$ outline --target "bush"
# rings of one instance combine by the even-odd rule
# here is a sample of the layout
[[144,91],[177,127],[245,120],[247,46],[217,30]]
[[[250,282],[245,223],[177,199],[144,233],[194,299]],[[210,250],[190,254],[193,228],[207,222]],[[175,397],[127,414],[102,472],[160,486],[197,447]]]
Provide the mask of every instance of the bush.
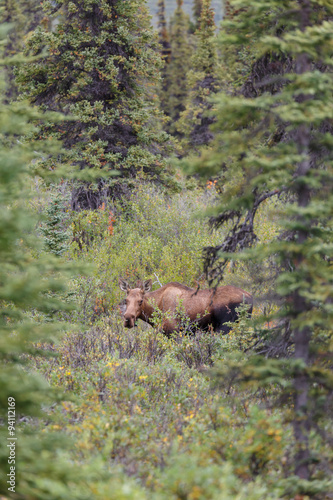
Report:
[[[101,457],[107,470],[113,471],[118,465],[127,476],[134,476],[146,489],[146,498],[157,499],[175,498],[198,499],[219,499],[223,490],[223,498],[254,498],[278,498],[275,481],[286,463],[285,452],[291,437],[281,430],[281,417],[255,405],[261,400],[253,392],[245,391],[238,395],[239,404],[227,407],[217,388],[211,387],[208,367],[211,363],[220,336],[199,332],[193,337],[178,334],[169,339],[158,332],[158,328],[151,328],[140,322],[138,327],[131,330],[124,329],[119,319],[99,319],[93,326],[85,331],[68,333],[56,349],[60,356],[38,366],[51,384],[65,390],[69,400],[55,408],[52,423],[47,431],[60,430],[74,440],[76,446],[71,450],[72,460],[88,464]],[[260,474],[261,480],[255,478]]]
[[94,265],[93,277],[88,280],[78,278],[75,289],[81,298],[81,310],[89,308],[89,314],[82,314],[84,320],[94,321],[100,316],[116,309],[123,295],[118,286],[118,277],[124,277],[134,284],[136,280],[155,276],[155,287],[175,280],[196,288],[198,282],[204,285],[205,281],[201,270],[201,251],[203,246],[217,242],[220,236],[216,231],[210,232],[204,219],[195,217],[205,207],[209,198],[215,196],[210,192],[193,193],[185,192],[168,198],[161,192],[154,188],[142,185],[126,204],[118,204],[107,207],[104,205],[94,212],[83,211],[73,215],[72,223],[74,237],[71,247],[72,259],[82,259]]

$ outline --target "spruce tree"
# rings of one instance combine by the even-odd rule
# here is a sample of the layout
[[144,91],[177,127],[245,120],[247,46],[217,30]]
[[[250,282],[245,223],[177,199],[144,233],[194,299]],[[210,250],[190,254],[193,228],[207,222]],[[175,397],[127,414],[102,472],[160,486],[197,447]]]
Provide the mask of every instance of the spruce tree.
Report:
[[[4,3],[4,9],[1,14],[2,22],[8,24],[11,28],[8,33],[5,43],[4,57],[11,57],[20,54],[23,52],[25,45],[25,40],[29,33],[35,29],[41,22],[43,18],[43,12],[40,7],[40,2],[37,0],[6,0]],[[7,99],[13,99],[18,97],[18,90],[15,81],[14,71],[12,65],[6,66],[6,75],[8,82],[7,88],[6,89]]]
[[[218,135],[214,149],[197,163],[195,170],[206,176],[219,174],[223,165],[225,184],[221,203],[212,221],[217,226],[226,226],[228,230],[225,240],[217,247],[210,247],[205,249],[206,269],[211,283],[221,281],[229,259],[255,262],[262,267],[268,258],[277,271],[275,288],[270,292],[280,306],[275,327],[258,340],[259,352],[279,357],[289,354],[291,358],[275,362],[254,355],[240,372],[238,383],[252,379],[269,387],[274,383],[287,388],[287,395],[293,402],[292,422],[294,431],[294,476],[285,484],[287,496],[306,495],[312,498],[327,491],[330,476],[327,458],[314,447],[332,438],[329,421],[332,417],[332,373],[329,367],[329,351],[332,339],[333,231],[332,222],[333,203],[332,190],[333,182],[332,167],[333,153],[332,124],[333,108],[332,101],[333,85],[331,51],[333,40],[333,2],[312,2],[308,0],[283,1],[267,0],[263,1],[229,0],[229,17],[224,21],[221,37],[222,49],[228,58],[224,63],[230,67],[239,64],[239,53],[250,44],[255,59],[249,79],[243,79],[242,95],[220,94],[216,100],[217,120],[214,129]],[[280,237],[269,244],[261,244],[255,233],[256,216],[264,200],[280,197],[274,216],[280,227]]]
[[193,13],[196,25],[198,27],[200,23],[200,21],[202,10],[202,5],[203,1],[201,0],[194,0],[192,10],[193,8]]
[[[46,362],[52,353],[47,351],[47,345],[54,344],[64,326],[51,321],[54,311],[68,310],[69,306],[57,298],[65,288],[65,265],[52,255],[41,252],[40,239],[36,233],[38,222],[35,211],[31,207],[31,186],[35,177],[34,165],[37,145],[24,142],[24,136],[34,131],[34,121],[46,119],[51,123],[56,117],[52,114],[42,115],[25,102],[7,103],[7,91],[2,71],[0,78],[0,256],[1,263],[0,272],[0,437],[0,498],[12,499],[87,500],[93,499],[145,498],[126,479],[126,488],[105,469],[105,462],[99,462],[88,466],[76,465],[69,453],[69,447],[74,445],[69,437],[55,429],[60,427],[54,424],[54,408],[62,398],[61,394],[36,372],[31,361],[37,356],[40,363]],[[0,38],[9,30],[4,25],[0,25]],[[9,57],[4,60],[2,52],[0,62],[10,64]],[[6,47],[6,40],[2,40],[2,50]],[[43,154],[47,150],[44,143]],[[70,270],[66,264],[66,273]]]
[[[4,5],[4,9],[2,13],[2,21],[10,26],[5,43],[5,48],[4,55],[10,57],[23,51],[25,44],[25,38],[31,31],[35,30],[42,21],[44,15],[40,5],[40,2],[36,0],[5,0]],[[47,21],[45,18],[44,23]]]
[[159,91],[160,103],[161,108],[163,112],[167,113],[167,100],[169,84],[170,84],[168,76],[168,66],[170,62],[171,56],[171,46],[167,26],[165,14],[165,0],[159,0],[158,5],[158,33],[159,37],[160,53],[162,57],[163,63],[163,67],[161,71],[161,82]]
[[208,112],[212,107],[210,100],[211,96],[221,88],[220,75],[219,76],[220,67],[217,55],[216,36],[216,29],[214,21],[214,13],[211,7],[211,0],[203,0],[199,3],[201,7],[197,30],[194,34],[196,48],[190,62],[190,69],[187,76],[188,86],[188,93],[185,105],[185,110],[181,114],[176,126],[177,130],[184,135],[184,148],[190,152],[197,151],[201,147],[208,144],[212,140],[213,136],[210,126],[214,120],[214,116],[208,116]]
[[166,113],[171,119],[169,127],[170,132],[177,135],[176,124],[181,112],[185,109],[185,101],[187,93],[187,74],[190,68],[190,61],[192,50],[189,32],[190,24],[189,17],[183,12],[183,0],[177,0],[177,7],[170,22],[171,59],[167,72],[168,86],[166,105]]
[[[6,498],[58,498],[62,495],[67,498],[79,498],[77,487],[77,470],[65,460],[65,444],[60,436],[52,433],[42,434],[38,429],[36,417],[46,418],[47,413],[42,413],[42,407],[46,408],[58,398],[43,378],[29,369],[29,357],[36,355],[48,356],[38,348],[36,343],[54,340],[60,327],[42,320],[51,310],[67,308],[55,298],[55,293],[64,287],[64,282],[57,281],[49,275],[60,268],[52,258],[35,257],[39,247],[34,232],[36,225],[35,215],[29,208],[29,185],[33,171],[29,165],[35,154],[31,146],[22,144],[18,139],[32,128],[32,122],[39,117],[34,110],[25,103],[8,104],[4,98],[7,93],[2,72],[0,83],[1,96],[0,105],[0,207],[1,211],[0,226],[0,326],[1,334],[0,357],[0,383],[1,419],[0,434],[2,445],[0,453],[1,472],[0,481],[0,493]],[[4,33],[4,26],[0,26],[0,33]],[[31,319],[38,317],[38,321]]]
[[[165,161],[167,136],[161,129],[161,118],[156,91],[161,63],[154,32],[150,26],[145,2],[134,0],[123,2],[116,0],[91,1],[83,0],[63,0],[56,3],[45,1],[43,7],[47,16],[57,21],[56,27],[37,29],[29,41],[30,54],[38,54],[47,47],[48,51],[47,57],[26,66],[19,79],[22,88],[32,103],[46,110],[60,111],[66,115],[74,116],[74,120],[65,120],[60,124],[41,127],[37,137],[44,139],[51,137],[63,140],[65,150],[60,162],[75,165],[80,169],[89,169],[95,181],[88,185],[82,185],[73,192],[72,205],[74,209],[87,208],[97,208],[106,196],[118,196],[126,191],[139,176],[165,184],[169,179]],[[103,176],[115,168],[119,176],[106,180]],[[54,158],[46,160],[46,168],[54,167]]]
[[62,256],[68,248],[69,240],[69,236],[66,224],[68,225],[68,217],[66,218],[65,206],[63,196],[59,193],[55,195],[52,194],[52,199],[46,211],[46,219],[42,231],[44,238],[44,246],[47,251],[58,256]]
[[161,54],[164,61],[165,66],[170,62],[171,50],[169,36],[168,32],[165,11],[165,0],[158,0],[158,29],[160,49]]

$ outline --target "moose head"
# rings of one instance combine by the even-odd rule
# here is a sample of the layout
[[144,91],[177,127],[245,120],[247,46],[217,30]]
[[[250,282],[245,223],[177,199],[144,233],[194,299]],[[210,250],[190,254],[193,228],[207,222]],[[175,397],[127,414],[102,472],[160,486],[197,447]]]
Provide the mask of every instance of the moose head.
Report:
[[139,318],[144,319],[144,311],[147,304],[145,300],[145,294],[151,290],[152,286],[152,280],[138,281],[137,283],[137,287],[131,289],[127,281],[121,278],[119,280],[119,285],[122,291],[126,292],[127,294],[124,306],[124,310],[123,314],[124,318],[124,326],[127,328],[133,328],[137,319]]

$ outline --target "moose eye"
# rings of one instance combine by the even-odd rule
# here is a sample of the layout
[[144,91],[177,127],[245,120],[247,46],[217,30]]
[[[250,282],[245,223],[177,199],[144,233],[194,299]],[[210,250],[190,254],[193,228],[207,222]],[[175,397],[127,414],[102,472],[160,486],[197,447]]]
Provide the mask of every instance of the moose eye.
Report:
[[143,301],[143,299],[139,301],[139,305],[142,305]]

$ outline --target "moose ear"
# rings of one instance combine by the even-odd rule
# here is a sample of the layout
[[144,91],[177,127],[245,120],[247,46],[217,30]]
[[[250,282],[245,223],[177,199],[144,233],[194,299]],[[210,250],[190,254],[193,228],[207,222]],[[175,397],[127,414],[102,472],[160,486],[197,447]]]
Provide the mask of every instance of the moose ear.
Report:
[[127,281],[121,278],[119,278],[118,281],[119,285],[121,290],[125,292],[128,292],[129,290],[130,289]]
[[143,281],[142,285],[142,289],[145,293],[150,291],[152,288],[152,280],[151,279]]

